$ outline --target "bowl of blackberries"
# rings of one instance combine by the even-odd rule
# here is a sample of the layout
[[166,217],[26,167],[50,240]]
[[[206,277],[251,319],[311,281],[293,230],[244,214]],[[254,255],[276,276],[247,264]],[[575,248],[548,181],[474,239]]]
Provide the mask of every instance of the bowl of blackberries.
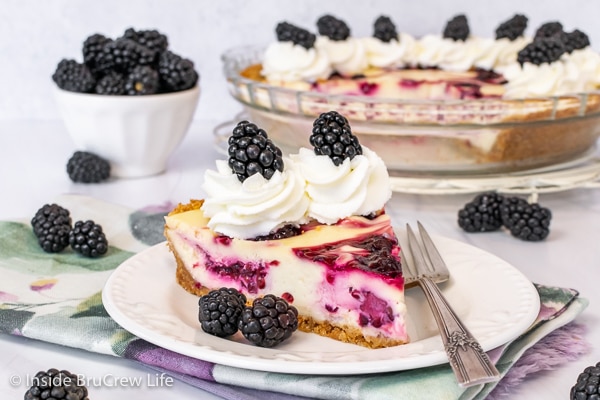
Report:
[[140,177],[158,174],[165,170],[170,156],[184,138],[192,122],[199,98],[199,76],[193,61],[172,51],[169,46],[168,37],[155,29],[143,30],[128,27],[120,37],[112,38],[96,32],[83,41],[81,60],[73,58],[63,58],[56,66],[51,78],[56,85],[56,100],[66,128],[78,150],[90,152],[107,160],[111,166],[111,175],[115,177]]

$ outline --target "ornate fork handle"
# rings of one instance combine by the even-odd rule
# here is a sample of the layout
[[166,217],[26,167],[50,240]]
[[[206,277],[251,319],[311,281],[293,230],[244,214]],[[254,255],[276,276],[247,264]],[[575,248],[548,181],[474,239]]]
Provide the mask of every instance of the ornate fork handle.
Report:
[[427,277],[422,277],[416,281],[423,290],[439,328],[441,336],[451,367],[454,371],[460,386],[465,387],[491,382],[499,379],[499,373],[479,344],[464,326],[451,308],[439,289],[436,283]]

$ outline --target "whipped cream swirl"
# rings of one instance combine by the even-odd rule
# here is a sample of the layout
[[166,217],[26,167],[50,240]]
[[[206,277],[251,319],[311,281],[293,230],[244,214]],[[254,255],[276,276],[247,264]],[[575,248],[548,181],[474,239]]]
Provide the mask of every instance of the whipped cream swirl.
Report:
[[565,64],[566,75],[565,80],[572,88],[572,92],[582,92],[595,90],[600,81],[600,54],[595,52],[589,46],[582,49],[576,49],[570,53],[566,53],[561,57],[561,61]]
[[307,49],[299,45],[295,45],[290,41],[272,43],[268,46],[264,55],[262,74],[269,81],[296,81],[300,80],[313,82],[320,79],[326,79],[331,75],[332,69],[327,54],[320,50],[315,48],[311,48]]
[[240,182],[236,175],[232,172],[227,162],[223,160],[216,160],[217,171],[207,170],[205,174],[203,187],[207,194],[202,209],[204,213],[209,219],[208,226],[214,231],[231,237],[247,239],[266,234],[288,223],[299,224],[304,222],[308,207],[309,200],[305,192],[305,184],[296,167],[290,159],[284,157],[284,168],[283,172],[278,171],[268,180],[258,173],[251,176]]
[[404,67],[412,61],[415,47],[415,40],[411,35],[404,33],[400,33],[397,39],[393,39],[389,42],[385,42],[375,37],[367,37],[363,39],[366,52],[367,61],[369,66],[384,68]]
[[565,79],[565,66],[561,61],[550,63],[544,63],[537,65],[527,62],[522,66],[517,62],[513,63],[506,68],[504,72],[504,76],[509,82],[506,84],[504,97],[509,98],[542,97],[564,94],[570,92],[564,83]]
[[368,65],[365,46],[362,40],[356,38],[350,37],[344,40],[338,41],[332,40],[325,36],[318,36],[314,47],[326,54],[334,71],[344,76],[352,76],[364,72]]
[[424,67],[437,67],[444,70],[459,72],[467,71],[472,68],[476,59],[480,55],[482,44],[480,38],[470,37],[465,41],[457,41],[437,35],[430,34],[421,38],[418,44],[419,50],[417,57],[418,63]]
[[498,72],[502,72],[506,67],[515,62],[517,59],[518,52],[531,42],[532,39],[522,36],[511,41],[509,38],[491,39],[480,39],[481,48],[480,49],[480,54],[476,59],[474,65],[475,67]]
[[328,156],[316,155],[311,149],[301,148],[297,154],[291,156],[298,166],[300,174],[306,182],[306,191],[311,200],[308,209],[308,216],[322,223],[331,224],[352,215],[366,215],[382,209],[391,196],[391,189],[388,172],[383,161],[377,154],[366,147],[362,146],[363,154],[355,156],[352,160],[346,158],[340,166],[335,166]]

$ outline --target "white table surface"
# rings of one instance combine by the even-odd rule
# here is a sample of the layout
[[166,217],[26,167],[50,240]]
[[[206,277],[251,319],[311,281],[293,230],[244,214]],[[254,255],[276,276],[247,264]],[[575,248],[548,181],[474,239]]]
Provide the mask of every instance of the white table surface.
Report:
[[[541,195],[539,202],[553,211],[550,237],[542,243],[523,242],[504,232],[469,234],[462,231],[456,223],[456,212],[474,195],[416,195],[395,193],[387,208],[397,225],[422,221],[431,232],[472,244],[504,259],[520,270],[534,282],[577,289],[591,304],[577,320],[587,326],[586,339],[594,346],[590,353],[557,369],[539,374],[520,385],[512,399],[566,399],[580,372],[600,359],[600,322],[600,191],[596,189],[577,189],[569,191]],[[113,180],[105,183],[88,185],[72,183],[65,172],[66,162],[75,149],[61,121],[16,121],[0,121],[0,219],[30,218],[41,205],[52,201],[55,196],[66,193],[83,194],[131,207],[180,202],[203,197],[201,186],[204,169],[214,167],[214,160],[221,155],[213,147],[212,130],[218,121],[194,121],[189,134],[171,159],[166,173],[148,178]],[[21,398],[27,386],[10,381],[53,367],[72,370],[90,376],[138,377],[146,379],[156,373],[131,361],[7,335],[0,335],[0,398],[12,399]],[[172,385],[159,387],[140,386],[136,388],[116,387],[93,387],[93,400],[124,398],[152,400],[165,398],[190,399],[213,399],[218,398],[176,380]]]

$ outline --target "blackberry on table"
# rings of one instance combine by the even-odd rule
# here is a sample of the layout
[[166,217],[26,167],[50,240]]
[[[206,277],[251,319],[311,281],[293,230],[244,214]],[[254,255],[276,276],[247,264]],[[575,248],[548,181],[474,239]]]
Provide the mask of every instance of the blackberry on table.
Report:
[[541,206],[536,203],[530,205],[526,199],[515,197],[506,197],[500,206],[500,215],[503,225],[510,231],[513,236],[526,241],[539,241],[543,240],[548,236],[552,214],[550,210]]
[[105,75],[98,80],[95,87],[94,92],[101,95],[125,95],[125,76],[122,74],[115,71],[110,71]]
[[228,163],[233,172],[237,175],[238,179],[242,182],[247,178],[257,173],[261,174],[266,179],[270,179],[276,171],[283,171],[284,165],[281,151],[268,137],[266,132],[253,123],[246,121],[240,121],[233,130],[229,140],[228,155],[229,153]]
[[590,41],[588,35],[581,31],[577,29],[573,31],[566,34],[565,48],[567,53],[571,53],[575,50],[583,49],[590,46]]
[[80,381],[77,375],[73,374],[66,370],[59,370],[55,368],[51,368],[46,371],[39,371],[32,380],[33,385],[27,390],[24,396],[24,400],[40,400],[44,399],[65,400],[89,400],[87,386],[80,385]]
[[84,40],[83,45],[82,51],[84,64],[88,66],[93,73],[97,73],[97,65],[98,55],[102,52],[104,47],[111,39],[106,37],[101,34],[97,33],[91,35]]
[[496,39],[506,38],[512,41],[516,40],[519,37],[523,36],[528,24],[528,18],[521,14],[517,14],[513,16],[513,17],[499,25],[495,32],[496,34]]
[[32,228],[40,246],[45,252],[56,253],[65,249],[69,244],[69,236],[71,229],[71,221],[70,212],[66,209],[57,204],[46,204],[38,210],[31,221]]
[[110,174],[110,163],[103,158],[93,153],[85,151],[76,151],[68,161],[66,169],[69,176],[73,182],[86,183],[97,183],[109,178]]
[[362,154],[362,148],[357,138],[352,132],[348,120],[342,115],[335,111],[329,111],[320,115],[313,123],[313,128],[309,140],[314,149],[315,154],[329,156],[336,166],[342,164],[345,159],[352,159],[357,155]]
[[124,38],[120,38],[115,40],[111,40],[107,42],[96,56],[96,69],[100,72],[112,70],[123,73],[127,73],[137,65],[149,65],[154,63],[156,58],[157,53],[139,44],[132,40]]
[[594,365],[586,367],[579,375],[575,384],[570,391],[570,400],[596,400],[600,399],[600,361]]
[[161,33],[157,29],[145,30],[137,30],[133,28],[127,28],[122,37],[126,39],[132,40],[139,44],[144,46],[157,53],[157,54],[167,50],[168,46],[168,40],[167,36]]
[[161,84],[166,92],[179,91],[189,89],[195,86],[199,78],[197,71],[195,69],[193,61],[182,57],[168,50],[160,54],[158,62],[158,71]]
[[220,337],[224,337],[232,335],[238,331],[238,324],[246,302],[246,296],[233,288],[220,288],[200,297],[199,302],[199,312],[198,317],[203,331],[212,335]]
[[464,14],[462,14],[454,17],[448,21],[444,29],[442,37],[452,39],[455,41],[465,41],[468,37],[470,33],[470,29],[468,24],[468,20]]
[[127,95],[146,95],[158,93],[160,83],[159,79],[159,75],[157,71],[148,65],[140,65],[133,68],[133,70],[127,75],[124,88]]
[[565,45],[559,38],[555,37],[546,38],[535,40],[530,43],[518,53],[517,60],[522,66],[527,62],[537,65],[541,65],[543,63],[551,63],[559,59],[565,52]]
[[478,195],[471,201],[466,204],[458,213],[458,225],[464,230],[471,233],[478,232],[489,232],[499,230],[503,225],[500,213],[500,206],[505,198],[502,195],[494,192],[486,192]]
[[347,24],[342,20],[335,17],[331,15],[322,15],[317,21],[317,27],[319,35],[325,36],[334,41],[342,41],[347,39],[350,35],[350,30]]
[[289,338],[298,327],[298,312],[296,308],[290,305],[283,299],[272,294],[268,294],[261,298],[258,298],[253,301],[252,306],[246,306],[242,312],[238,327],[245,338],[254,344],[263,347],[272,347],[277,345]]
[[313,48],[316,40],[316,35],[312,33],[305,29],[296,26],[287,22],[280,22],[276,27],[276,34],[278,41],[282,42],[291,41],[294,45],[299,45],[307,49]]
[[377,18],[374,24],[374,32],[373,36],[379,39],[384,42],[389,42],[394,39],[398,41],[398,35],[396,27],[392,20],[387,16],[382,15]]
[[86,65],[71,59],[63,59],[58,64],[55,71],[52,76],[53,81],[56,83],[58,87],[64,90],[81,93],[89,93],[94,89],[96,82],[94,76],[90,70]]
[[553,37],[560,34],[564,32],[563,30],[563,26],[560,22],[554,21],[550,21],[552,22],[547,22],[541,25],[535,32],[534,36],[534,40],[546,38]]
[[94,258],[98,257],[106,253],[108,249],[108,242],[100,224],[96,224],[93,220],[88,220],[86,221],[76,221],[69,235],[69,243],[74,251],[84,256]]

